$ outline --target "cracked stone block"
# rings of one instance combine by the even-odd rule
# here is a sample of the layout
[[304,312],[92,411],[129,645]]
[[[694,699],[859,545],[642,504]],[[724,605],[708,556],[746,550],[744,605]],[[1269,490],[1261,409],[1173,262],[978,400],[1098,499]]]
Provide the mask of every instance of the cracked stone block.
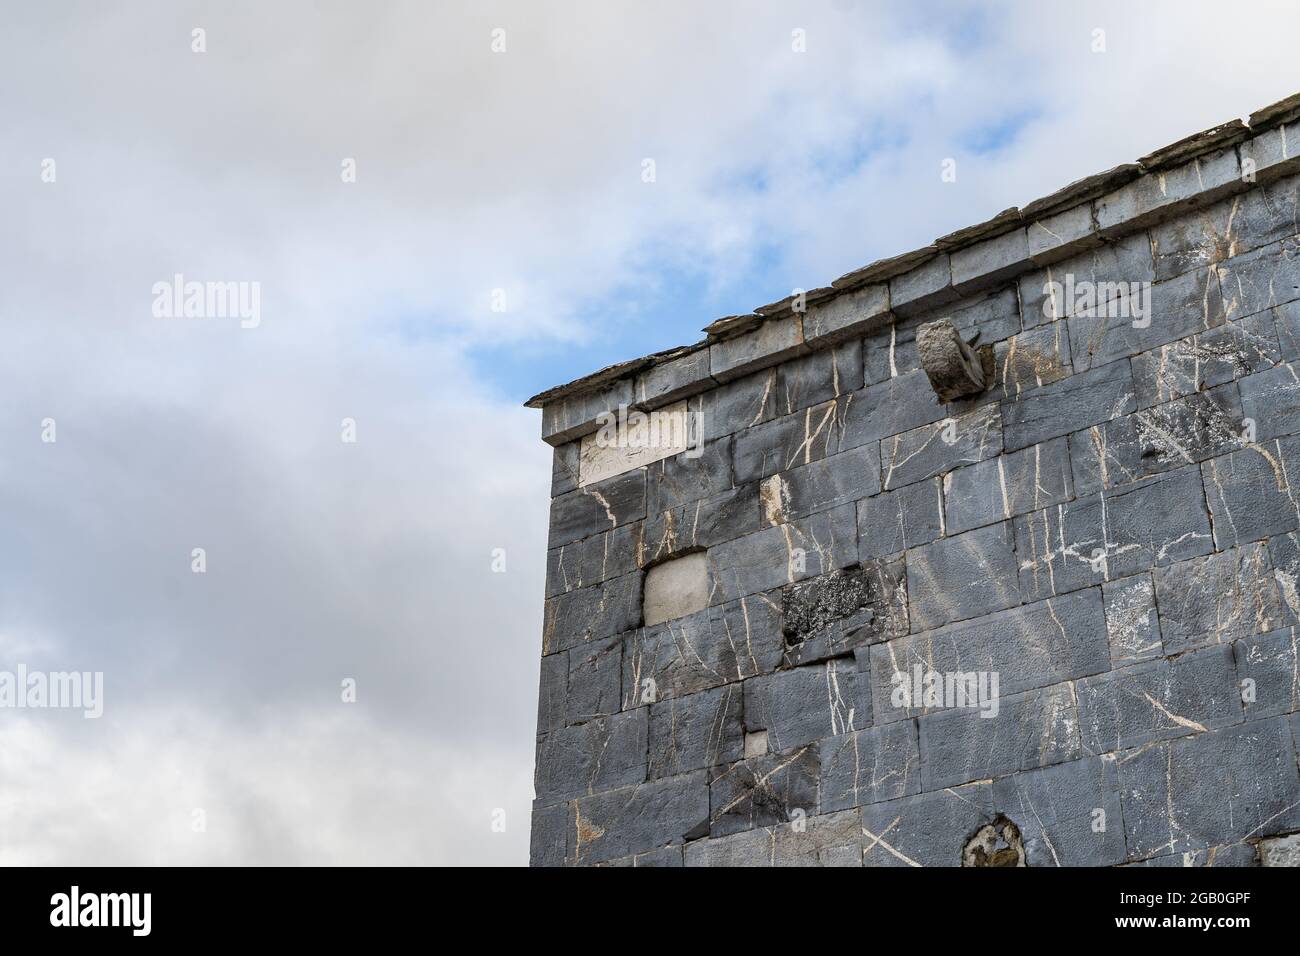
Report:
[[1300,231],[1296,221],[1298,179],[1287,177],[1230,197],[1207,207],[1171,219],[1154,227],[1151,234],[1157,277],[1162,279],[1207,266],[1285,238]]
[[1068,336],[1065,323],[1056,322],[1015,335],[995,346],[994,358],[999,397],[1013,400],[1034,389],[1060,380],[1072,374]]
[[887,437],[946,418],[947,411],[944,405],[937,402],[924,371],[918,369],[867,387],[847,397],[843,420],[844,435],[842,441],[844,447],[851,447]]
[[712,602],[722,603],[775,588],[857,563],[856,508],[852,503],[785,523],[717,545],[707,552],[712,582]]
[[1108,670],[1110,666],[1107,631],[1100,589],[1091,589],[1055,599],[1019,607],[922,634],[911,635],[857,651],[860,667],[869,664],[875,724],[936,712],[939,708],[920,705],[902,692],[905,682],[913,679],[918,665],[924,673],[950,674],[976,672],[999,673],[999,694],[1012,695]]
[[1272,313],[1260,313],[1134,356],[1131,361],[1139,408],[1145,408],[1180,398],[1260,372],[1277,364],[1282,359]]
[[744,745],[743,695],[740,683],[735,683],[693,695],[673,698],[650,706],[648,776],[653,779],[711,767],[741,759]]
[[845,440],[844,420],[849,406],[860,392],[854,392],[835,400],[753,426],[735,435],[734,476],[737,484],[759,480],[783,471],[826,458],[855,446]]
[[1129,865],[1137,867],[1238,867],[1259,865],[1255,847],[1247,843],[1240,843],[1162,856],[1136,862]]
[[943,477],[943,498],[946,508],[946,532],[951,535],[1034,511],[1073,498],[1073,486],[1067,440],[1063,437],[951,471]]
[[1009,696],[996,696],[989,702],[967,708],[942,710],[919,719],[922,790],[933,790],[1072,760],[1079,756],[1079,726],[1077,710],[1070,685],[1066,683]]
[[685,849],[686,866],[722,867],[785,866],[823,867],[861,866],[862,840],[857,811],[842,811],[721,837],[713,837],[688,844]]
[[645,625],[650,626],[693,614],[709,606],[711,591],[708,563],[705,553],[697,552],[653,566],[646,571],[642,605]]
[[580,442],[572,441],[555,447],[553,454],[553,466],[551,496],[554,498],[571,491],[577,488],[579,470]]
[[639,561],[644,551],[644,521],[635,522],[547,551],[546,597],[552,597],[586,587],[590,587],[639,569]]
[[709,805],[706,771],[701,770],[680,776],[660,779],[636,786],[598,793],[577,799],[570,845],[579,865],[599,863],[680,843],[707,824]]
[[861,340],[854,339],[829,349],[823,349],[785,363],[778,367],[777,389],[778,415],[790,415],[809,407],[819,405],[863,388],[863,368]]
[[942,319],[921,326],[917,331],[916,340],[921,364],[935,393],[941,402],[947,403],[959,398],[980,393],[992,384],[985,375],[983,360],[960,336],[950,320]]
[[717,381],[727,381],[748,373],[756,368],[777,364],[807,351],[803,341],[802,316],[796,313],[783,316],[767,318],[751,331],[728,339],[713,341],[710,345],[710,373]]
[[555,498],[551,502],[549,548],[556,548],[646,517],[645,470],[638,470],[583,487]]
[[1123,577],[1157,565],[1165,565],[1212,551],[1211,529],[1200,491],[1200,474],[1194,465],[1015,518],[1016,548],[1020,563],[1020,584],[1026,600],[1060,594]]
[[1300,499],[1291,487],[1286,462],[1295,461],[1300,450],[1300,437],[1270,440],[1205,462],[1201,465],[1205,494],[1212,518],[1215,547],[1222,550],[1273,535],[1294,531],[1300,524]]
[[586,642],[612,636],[637,627],[641,617],[641,576],[639,572],[622,576],[592,587],[583,588],[548,599],[544,606],[543,653],[548,654],[576,647]]
[[1283,365],[1244,377],[1239,382],[1242,416],[1254,424],[1254,436],[1258,442],[1300,432],[1300,369],[1290,364]]
[[647,514],[653,515],[695,502],[714,497],[732,488],[732,438],[729,436],[700,446],[698,457],[691,457],[690,453],[667,457],[648,466],[646,480]]
[[821,741],[820,795],[822,812],[828,812],[889,800],[915,793],[922,789],[916,727],[912,721],[901,721],[828,738]]
[[1259,857],[1261,865],[1267,867],[1300,867],[1300,834],[1292,834],[1287,836],[1261,840],[1259,844]]
[[878,445],[873,442],[769,477],[760,484],[760,494],[766,523],[773,525],[804,517],[875,494],[880,491],[880,467]]
[[1272,318],[1276,330],[1281,360],[1290,362],[1300,359],[1300,299],[1274,308],[1260,315]]
[[718,495],[651,516],[645,522],[639,561],[645,564],[680,555],[693,549],[707,548],[759,530],[763,525],[757,484],[749,484]]
[[753,829],[790,823],[799,812],[809,818],[819,813],[819,744],[808,744],[790,751],[750,757],[726,767],[717,767],[710,773],[710,836],[717,837]]
[[1095,304],[1103,305],[1115,300],[1119,293],[1119,283],[1154,282],[1155,276],[1148,237],[1144,231],[1103,244],[1045,268],[1028,274],[1019,279],[1019,295],[1023,313],[1023,328],[1027,330],[1071,317],[1079,300],[1078,292],[1067,300],[1066,289],[1083,291],[1085,282],[1095,292]]
[[700,408],[703,438],[707,441],[738,432],[774,418],[777,413],[777,368],[770,368],[704,392],[700,397]]
[[1155,604],[1155,587],[1149,572],[1102,584],[1112,666],[1118,667],[1160,656],[1163,650],[1159,620]]
[[914,372],[920,369],[920,356],[914,336],[901,334],[899,322],[894,322],[886,329],[869,336],[863,341],[864,385],[870,386],[907,373]]
[[546,656],[541,659],[537,731],[539,736],[564,726],[566,722],[568,663],[568,652],[561,652]]
[[896,491],[884,492],[858,501],[858,522],[859,552],[863,559],[893,555],[931,541],[943,534],[943,497],[939,479],[904,486]]
[[646,778],[647,710],[642,709],[554,731],[539,741],[535,784],[538,801],[553,802],[592,792],[641,782]]
[[769,595],[754,595],[739,601],[713,607],[689,616],[638,630],[627,636],[623,659],[623,706],[625,710],[667,699],[698,693],[721,685],[773,671],[781,662],[784,649],[781,633],[780,608]]
[[862,807],[863,866],[920,867],[961,866],[963,850],[970,837],[995,819],[990,786],[986,782],[924,793],[887,802],[872,804]]
[[1241,639],[1233,645],[1237,676],[1241,686],[1246,719],[1255,720],[1289,713],[1300,709],[1300,655],[1295,627],[1291,626],[1271,633]]
[[1025,862],[1029,867],[1076,866],[1111,866],[1125,860],[1125,818],[1121,808],[1118,774],[1113,759],[1091,757],[1001,778],[992,784],[993,805],[1017,824],[1024,842]]
[[1138,289],[1136,295],[1130,287],[1127,303],[1120,300],[1073,315],[1068,320],[1072,361],[1075,371],[1083,371],[1147,350],[1153,347],[1222,325],[1230,317],[1226,312],[1215,271],[1207,268]]
[[1124,750],[1154,741],[1217,729],[1242,721],[1242,708],[1231,647],[1222,645],[1192,652],[1172,660],[1160,659],[1125,667],[1079,681],[1076,686],[1083,743],[1087,750],[1096,754]]
[[1010,524],[1004,523],[970,531],[907,551],[908,573],[908,592],[913,630],[922,630],[1000,610],[1020,603],[1021,596]]
[[962,867],[1022,867],[1026,866],[1023,840],[1017,826],[1000,814],[994,821],[980,828],[965,845],[962,852]]
[[746,731],[766,730],[771,750],[783,751],[869,725],[871,711],[869,682],[859,675],[852,661],[832,660],[822,664],[805,666],[752,678],[744,683],[744,710]]
[[782,617],[787,663],[793,665],[806,664],[849,654],[857,647],[879,642],[908,632],[908,618],[905,563],[900,559],[888,561],[875,561],[789,586],[782,591]]
[[530,853],[529,866],[534,867],[562,867],[568,863],[567,843],[570,806],[566,802],[551,806],[537,808],[532,811],[532,822],[530,836]]
[[1238,637],[1276,629],[1295,620],[1282,601],[1273,573],[1267,547],[1261,542],[1156,569],[1155,582],[1165,654],[1174,654],[1208,644],[1229,642]]
[[1300,299],[1300,238],[1293,237],[1227,260],[1214,267],[1219,280],[1227,313],[1230,318],[1239,318]]
[[687,401],[683,401],[649,413],[635,412],[602,421],[599,431],[581,438],[579,461],[579,485],[584,486],[599,482],[686,451],[691,444],[692,430]]
[[1004,451],[1013,451],[1132,413],[1136,407],[1130,362],[1116,362],[1073,375],[1058,382],[1035,389],[1014,402],[1005,402],[1002,406]]
[[621,710],[621,689],[623,636],[581,645],[568,652],[568,671],[566,683],[566,722],[571,724],[584,722],[597,717],[615,714]]
[[1268,546],[1274,577],[1282,599],[1291,618],[1300,620],[1300,549],[1300,534],[1292,532],[1286,534],[1276,535],[1269,539]]
[[858,334],[872,322],[886,321],[889,316],[888,287],[884,282],[866,286],[811,305],[803,318],[805,340],[812,343],[822,340],[837,340],[850,335]]
[[661,848],[637,855],[633,858],[635,867],[661,867],[680,868],[684,866],[684,848],[680,844]]
[[894,436],[882,442],[880,448],[883,488],[888,490],[937,476],[957,468],[997,456],[1002,452],[1001,419],[997,405],[987,405],[964,414]]
[[1300,828],[1300,786],[1294,744],[1284,718],[1248,722],[1220,730],[1162,742],[1120,755],[1117,761],[1129,858],[1136,859],[1193,851]]

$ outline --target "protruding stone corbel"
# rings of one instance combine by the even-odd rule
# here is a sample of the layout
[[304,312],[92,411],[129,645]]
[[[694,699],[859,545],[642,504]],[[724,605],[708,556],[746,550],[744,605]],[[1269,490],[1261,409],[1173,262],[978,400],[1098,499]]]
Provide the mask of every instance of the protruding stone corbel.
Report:
[[993,356],[991,347],[982,348],[977,351],[964,341],[949,318],[920,325],[916,338],[921,363],[940,402],[946,403],[982,392],[993,384]]

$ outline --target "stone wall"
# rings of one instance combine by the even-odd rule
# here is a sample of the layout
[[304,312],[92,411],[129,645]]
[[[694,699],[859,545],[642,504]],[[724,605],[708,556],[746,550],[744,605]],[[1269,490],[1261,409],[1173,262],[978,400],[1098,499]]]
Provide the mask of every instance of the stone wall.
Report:
[[[616,367],[539,397],[545,438],[555,446],[532,838],[533,865],[1230,865],[1295,861],[1300,818],[1300,654],[1300,177],[1290,149],[1300,150],[1299,105],[1290,101],[1189,140],[816,291],[713,324],[705,343]],[[972,350],[992,356],[992,382],[972,396],[941,404],[916,347],[918,328],[947,318]],[[688,414],[701,442],[638,453],[599,441],[597,414],[621,406]],[[934,686],[975,690],[977,700],[927,697]]]

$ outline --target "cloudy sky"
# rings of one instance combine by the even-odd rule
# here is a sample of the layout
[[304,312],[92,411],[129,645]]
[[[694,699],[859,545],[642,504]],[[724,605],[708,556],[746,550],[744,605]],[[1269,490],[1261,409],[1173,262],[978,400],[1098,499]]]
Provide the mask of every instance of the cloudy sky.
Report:
[[[816,285],[1300,90],[1293,46],[1300,19],[1295,3],[1047,3],[474,3],[2,2],[0,67],[0,669],[103,671],[105,713],[0,709],[0,864],[526,863],[551,458],[528,395],[612,362],[695,340],[708,322]],[[259,283],[260,319],[156,317],[154,285],[185,279]],[[940,179],[944,159],[956,159],[957,182]],[[493,573],[493,549],[505,549],[506,573]]]

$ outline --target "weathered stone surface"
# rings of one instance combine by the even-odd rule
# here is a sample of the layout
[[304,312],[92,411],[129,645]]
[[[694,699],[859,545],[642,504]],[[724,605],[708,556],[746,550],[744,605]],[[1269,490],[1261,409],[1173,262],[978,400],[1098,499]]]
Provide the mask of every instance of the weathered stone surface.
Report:
[[1160,656],[1163,649],[1158,615],[1155,604],[1155,589],[1150,573],[1144,573],[1103,584],[1103,592],[1112,667],[1118,667]]
[[732,488],[732,438],[728,436],[703,445],[698,456],[689,453],[676,455],[650,464],[646,470],[646,498],[647,514],[653,515],[704,499],[714,497]]
[[1053,507],[1015,519],[1016,549],[1019,560],[1021,590],[1028,600],[1104,583],[1156,565],[1164,565],[1212,551],[1210,526],[1200,491],[1200,477],[1195,465]]
[[789,823],[800,813],[809,818],[819,813],[819,745],[809,744],[784,752],[753,757],[712,771],[710,782],[710,835],[716,837],[761,827],[773,827]]
[[544,611],[543,634],[543,653],[548,654],[572,648],[584,643],[624,632],[639,625],[641,617],[641,573],[631,573],[595,586],[576,590],[546,600]]
[[824,349],[786,363],[778,368],[777,391],[778,415],[790,415],[812,406],[819,405],[861,389],[863,385],[863,369],[861,340],[854,339],[829,349]]
[[942,319],[921,326],[917,331],[916,340],[920,362],[939,401],[947,403],[959,398],[980,393],[993,384],[986,378],[983,360],[960,336],[950,320]]
[[852,396],[845,409],[843,423],[844,433],[842,441],[843,447],[851,447],[890,436],[946,418],[946,408],[936,400],[923,370],[918,369],[867,387]]
[[987,782],[956,788],[938,790],[887,802],[872,804],[862,807],[863,866],[913,867],[960,866],[963,846],[969,836],[994,819],[991,789]]
[[655,365],[637,375],[634,384],[634,394],[637,402],[647,407],[660,407],[680,399],[691,397],[716,385],[709,373],[709,348],[700,346],[681,350],[675,355],[656,361]]
[[1136,862],[1129,865],[1140,867],[1237,867],[1258,865],[1256,850],[1254,846],[1246,843],[1240,843],[1162,856]]
[[1086,305],[1089,289],[1093,293],[1095,306],[1109,303],[1119,295],[1119,284],[1154,282],[1155,276],[1148,235],[1140,232],[1117,241],[1100,244],[1064,261],[1020,277],[1018,284],[1024,330],[1074,316],[1080,302]]
[[[542,439],[555,446],[577,439],[596,429],[595,420],[598,415],[607,411],[616,410],[622,405],[630,405],[633,400],[633,388],[631,379],[623,379],[607,383],[590,391],[568,395],[542,405]],[[639,367],[642,359],[628,367],[633,368]]]
[[1266,318],[1272,318],[1277,332],[1281,360],[1290,362],[1300,358],[1300,299],[1273,308],[1260,315]]
[[956,468],[996,456],[1002,452],[1001,419],[996,405],[986,405],[956,417],[950,418],[897,435],[882,442],[880,449],[883,479],[882,487],[889,490],[940,475]]
[[575,441],[555,446],[553,454],[553,466],[551,496],[556,497],[576,489],[579,475],[580,442]]
[[933,542],[907,552],[908,572],[908,591],[912,630],[921,630],[993,612],[1020,603],[1021,598],[1010,524],[1004,523],[989,526]]
[[650,567],[645,574],[642,607],[645,626],[651,626],[698,612],[709,606],[711,591],[708,563],[704,553],[693,553]]
[[1300,450],[1300,437],[1273,440],[1210,460],[1201,465],[1206,499],[1213,522],[1215,547],[1220,550],[1254,541],[1269,535],[1290,532],[1300,526],[1300,499],[1291,487],[1287,465]]
[[753,678],[745,682],[745,726],[748,731],[766,730],[770,748],[774,751],[784,751],[828,737],[850,732],[871,724],[870,682],[860,676],[852,661],[833,660],[822,664],[799,667]]
[[611,790],[577,799],[570,845],[578,864],[593,864],[682,842],[687,836],[707,825],[709,804],[706,771],[696,771],[689,774],[657,780],[633,787]]
[[1076,761],[1005,777],[994,782],[991,795],[995,807],[1016,823],[1023,839],[1026,863],[1030,867],[1062,866],[1106,866],[1122,863],[1126,855],[1118,777],[1113,760],[1088,756]]
[[546,597],[550,597],[599,584],[604,581],[638,570],[644,549],[644,522],[637,521],[547,551]]
[[675,697],[650,706],[648,776],[652,779],[708,768],[740,759],[743,753],[743,695],[739,683],[683,697]]
[[737,336],[712,342],[709,347],[710,355],[710,375],[719,382],[725,382],[807,352],[803,337],[802,316],[796,313],[783,316],[767,318],[750,331]]
[[1222,325],[1230,317],[1225,309],[1218,280],[1213,270],[1203,269],[1137,289],[1130,286],[1124,295],[1105,304],[1076,310],[1068,320],[1073,368],[1077,371],[1093,368],[1156,346]]
[[640,469],[629,473],[574,490],[552,500],[550,530],[548,549],[568,544],[592,535],[625,525],[646,516],[645,471]]
[[1238,188],[1241,182],[1239,165],[1235,149],[1231,147],[1197,156],[1180,165],[1159,167],[1159,171],[1147,173],[1127,185],[1096,199],[1096,217],[1103,236],[1120,235],[1178,212],[1196,204],[1213,200]]
[[629,709],[663,700],[695,693],[774,670],[782,660],[783,647],[779,606],[771,596],[759,594],[656,626],[642,628],[627,636],[623,657],[623,709]]
[[856,510],[851,503],[801,519],[796,519],[713,547],[707,553],[713,585],[712,603],[723,603],[857,563]]
[[845,442],[844,421],[849,406],[862,392],[855,392],[833,401],[805,409],[793,415],[786,415],[752,427],[737,435],[734,456],[734,479],[737,484],[753,481],[834,455],[855,446]]
[[884,492],[858,502],[858,520],[859,554],[864,559],[892,555],[933,540],[944,533],[943,494],[939,478],[904,486],[895,491]]
[[945,253],[938,253],[935,257],[903,274],[890,279],[889,290],[891,309],[898,315],[912,315],[938,308],[958,300],[961,296],[953,289],[949,255]]
[[570,806],[564,802],[552,806],[540,807],[533,810],[530,838],[530,852],[529,865],[533,867],[562,867],[568,862],[567,841],[569,826]]
[[1024,393],[1067,377],[1072,373],[1066,323],[1055,322],[1013,336],[995,346],[995,368],[999,397],[1016,400]]
[[1300,834],[1293,834],[1287,836],[1261,840],[1258,850],[1260,865],[1268,867],[1300,867]]
[[874,333],[863,340],[864,386],[870,386],[907,373],[921,369],[919,354],[914,335],[908,336],[905,325],[900,329],[899,322],[893,322],[886,328]]
[[1237,677],[1240,682],[1246,719],[1253,720],[1300,711],[1300,654],[1298,650],[1296,627],[1291,626],[1263,635],[1243,638],[1233,645]]
[[820,793],[822,813],[888,800],[918,792],[922,788],[916,726],[913,721],[900,721],[823,739],[821,743]]
[[1172,660],[1153,660],[1084,679],[1077,682],[1078,705],[1085,749],[1096,754],[1124,750],[1153,741],[1216,729],[1242,721],[1242,711],[1231,647],[1206,648]]
[[746,429],[775,417],[777,409],[777,369],[770,368],[715,388],[701,395],[699,399],[703,438],[707,441]]
[[1029,392],[1019,400],[1002,404],[1004,449],[1013,451],[1131,413],[1137,408],[1130,364],[1124,361],[1096,368]]
[[567,709],[567,686],[569,667],[568,652],[560,652],[542,657],[540,671],[537,734],[541,736],[566,725]]
[[1253,425],[1255,441],[1262,441],[1300,432],[1300,369],[1291,364],[1284,364],[1243,378],[1239,382],[1242,418]]
[[1179,398],[1259,372],[1276,364],[1281,359],[1272,313],[1260,313],[1160,347],[1133,357],[1132,364],[1139,408],[1146,408]]
[[840,811],[722,837],[700,840],[689,844],[685,849],[686,865],[720,867],[783,866],[832,867],[861,866],[862,838],[856,811]]
[[688,411],[688,403],[684,400],[670,406],[647,413],[619,409],[618,415],[599,420],[599,431],[581,438],[579,456],[579,486],[587,486],[684,452],[693,445],[698,445],[698,423]]
[[567,678],[565,682],[565,722],[571,724],[581,723],[595,718],[618,713],[622,708],[621,692],[623,636],[579,645],[567,653]]
[[758,484],[752,483],[718,495],[650,516],[645,522],[642,538],[640,561],[644,565],[680,555],[701,548],[709,548],[721,542],[758,531],[763,527]]
[[869,659],[875,724],[934,712],[937,708],[920,705],[897,694],[900,681],[911,679],[916,667],[942,674],[982,672],[999,674],[999,693],[1006,696],[1102,672],[1109,668],[1108,639],[1100,589],[1091,589],[919,634],[906,636],[856,652],[860,666],[865,668]]
[[1092,219],[1092,203],[1086,202],[1043,217],[1027,226],[1027,241],[1029,254],[1034,261],[1040,265],[1066,258],[1085,250],[1092,245],[1099,244]]
[[1021,272],[1030,265],[1029,250],[1026,232],[1023,226],[1004,233],[952,251],[950,263],[953,287],[963,294],[1001,283]]
[[1300,620],[1300,535],[1293,532],[1272,537],[1268,543],[1270,558],[1273,569],[1273,574],[1281,597],[1291,618]]
[[807,664],[851,653],[855,648],[879,642],[909,632],[905,563],[900,559],[869,562],[786,587],[782,592],[781,606],[787,663],[793,665]]
[[835,341],[845,336],[859,334],[875,325],[887,321],[889,316],[888,287],[884,282],[861,287],[816,304],[810,304],[803,321],[805,340],[811,344],[821,341]]
[[637,710],[557,730],[541,739],[538,744],[538,758],[535,785],[539,801],[550,802],[644,781],[646,777],[647,708]]
[[1079,721],[1073,693],[1068,682],[1020,694],[1001,696],[984,704],[936,712],[919,719],[922,790],[929,791],[1072,760],[1079,756]]
[[1229,319],[1244,317],[1300,298],[1300,238],[1293,237],[1226,260],[1214,267],[1223,293],[1224,308]]
[[1142,747],[1117,757],[1129,859],[1140,859],[1190,851],[1300,829],[1300,789],[1294,745],[1284,718],[1256,721]]
[[[943,477],[943,500],[946,507],[946,531],[949,535],[1007,519],[1069,499],[1074,495],[1067,439],[1059,438],[949,472]],[[860,509],[859,539],[863,538]]]
[[804,517],[875,494],[880,490],[879,446],[873,442],[783,472],[763,480],[760,486],[760,498],[763,504],[765,523],[773,525]]
[[1261,542],[1161,568],[1155,570],[1155,583],[1165,654],[1175,654],[1206,644],[1229,642],[1238,637],[1272,630],[1296,620],[1282,601],[1273,573],[1267,548]]

